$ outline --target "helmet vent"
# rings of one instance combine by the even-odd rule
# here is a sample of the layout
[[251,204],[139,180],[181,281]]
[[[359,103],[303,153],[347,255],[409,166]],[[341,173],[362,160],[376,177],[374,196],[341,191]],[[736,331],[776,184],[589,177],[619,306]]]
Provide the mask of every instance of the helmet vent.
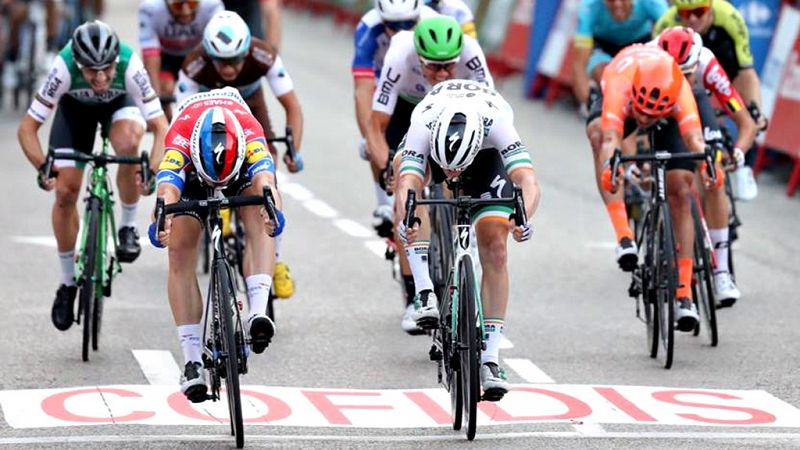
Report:
[[430,35],[432,40],[437,43],[438,43],[438,37],[433,29],[430,29],[429,32]]
[[231,43],[232,39],[226,34],[221,31],[217,33],[216,38],[223,42],[226,45]]

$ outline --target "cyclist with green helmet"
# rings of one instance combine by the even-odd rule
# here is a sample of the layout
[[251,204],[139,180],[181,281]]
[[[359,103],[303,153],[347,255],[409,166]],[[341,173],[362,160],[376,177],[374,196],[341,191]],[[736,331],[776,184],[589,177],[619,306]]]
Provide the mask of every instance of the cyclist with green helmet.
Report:
[[[413,31],[401,31],[394,36],[387,51],[376,90],[373,96],[371,126],[367,133],[368,155],[373,164],[379,167],[388,168],[391,150],[397,149],[408,129],[413,109],[437,83],[456,78],[476,81],[490,88],[495,87],[487,66],[485,56],[476,39],[464,34],[458,22],[450,16],[437,16],[421,20]],[[433,298],[429,278],[427,283],[420,283],[412,290],[406,289],[406,310],[401,324],[403,329],[412,334],[417,331],[415,323],[420,314],[414,307],[416,297],[424,305],[429,297]],[[427,249],[417,246],[413,249],[406,249],[411,273],[427,271],[426,257]],[[410,273],[403,276],[410,281]]]

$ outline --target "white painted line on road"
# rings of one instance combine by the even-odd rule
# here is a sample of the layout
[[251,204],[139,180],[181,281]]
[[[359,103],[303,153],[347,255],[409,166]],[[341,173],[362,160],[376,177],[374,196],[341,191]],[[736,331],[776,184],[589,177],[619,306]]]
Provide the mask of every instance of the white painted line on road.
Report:
[[525,358],[504,358],[504,364],[511,369],[527,382],[536,384],[545,383],[554,383],[556,382],[531,361]]
[[[580,439],[588,437],[605,439],[692,440],[702,439],[711,440],[800,440],[800,433],[774,433],[744,432],[736,433],[714,432],[606,432],[595,435],[576,432],[563,432],[551,431],[529,432],[485,433],[479,431],[476,436],[476,440],[521,439],[542,438],[567,439]],[[39,436],[11,438],[0,438],[0,445],[92,443],[141,442],[212,442],[229,443],[233,440],[230,436],[189,434],[183,435],[172,435],[162,434],[150,435],[134,434],[136,435]],[[454,432],[440,435],[401,435],[397,436],[377,435],[373,436],[329,435],[269,435],[247,434],[246,441],[250,442],[329,441],[360,442],[421,442],[452,441],[462,436]]]
[[349,219],[343,218],[333,220],[333,224],[342,231],[347,234],[354,237],[359,238],[367,238],[372,236],[372,231],[371,231],[359,223]]
[[589,422],[581,422],[579,423],[573,423],[572,426],[579,434],[590,437],[604,437],[606,433],[605,429],[601,425],[597,423]]
[[381,259],[385,259],[386,242],[381,240],[370,240],[364,242],[364,245],[377,256],[381,258]]
[[338,216],[338,212],[325,202],[321,200],[316,198],[312,198],[303,202],[303,206],[308,210],[314,214],[322,218],[328,219],[332,219]]
[[295,200],[299,202],[303,202],[311,199],[314,197],[313,193],[303,186],[299,184],[290,182],[279,185],[279,189],[282,194],[286,194],[291,197]]
[[501,341],[499,347],[501,349],[510,349],[514,348],[514,344],[507,338],[503,335],[502,337],[501,335]]
[[50,235],[51,236],[11,236],[12,241],[19,243],[35,245],[47,247],[56,248],[57,244],[54,236]]
[[615,249],[618,244],[612,241],[595,241],[593,242],[585,242],[585,247],[597,249]]
[[151,385],[164,385],[175,386],[179,382],[180,376],[180,370],[171,353],[171,352],[163,350],[132,350],[133,354],[146,378]]

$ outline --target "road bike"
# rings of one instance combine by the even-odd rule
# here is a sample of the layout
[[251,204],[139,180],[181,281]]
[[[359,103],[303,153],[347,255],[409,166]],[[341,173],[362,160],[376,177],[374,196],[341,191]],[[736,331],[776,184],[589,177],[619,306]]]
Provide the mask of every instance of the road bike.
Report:
[[224,208],[232,209],[243,206],[263,205],[270,219],[276,222],[276,208],[270,188],[265,185],[262,195],[249,195],[225,197],[217,190],[209,189],[207,200],[188,200],[166,205],[163,198],[157,198],[155,216],[158,230],[163,232],[166,214],[189,212],[205,214],[206,233],[212,242],[211,273],[206,300],[202,342],[204,342],[203,363],[209,374],[210,393],[206,399],[216,401],[221,398],[220,393],[223,388],[226,392],[230,417],[231,435],[235,436],[237,448],[244,447],[244,435],[239,376],[247,373],[247,362],[250,340],[243,329],[241,317],[242,302],[236,298],[233,268],[230,266],[222,236],[222,221],[220,211]]
[[69,160],[92,165],[85,201],[86,206],[82,221],[79,250],[77,255],[76,272],[76,281],[80,290],[78,312],[76,319],[77,324],[83,323],[82,360],[88,362],[90,342],[92,350],[98,350],[99,338],[101,328],[104,297],[111,297],[113,279],[122,269],[117,255],[118,241],[114,217],[114,200],[107,166],[111,164],[140,164],[142,181],[145,186],[150,185],[152,177],[149,167],[149,154],[144,150],[139,157],[117,156],[109,154],[110,143],[107,136],[103,136],[102,148],[101,152],[88,154],[74,151],[60,151],[49,150],[44,170],[44,179],[49,179],[53,173],[54,160]]
[[440,318],[437,327],[433,329],[433,344],[429,352],[430,359],[438,363],[438,381],[450,393],[453,430],[459,430],[464,424],[468,440],[473,440],[476,434],[477,404],[480,400],[496,401],[500,399],[488,391],[481,397],[480,375],[481,353],[485,346],[483,339],[485,334],[479,280],[476,276],[470,244],[471,238],[471,212],[475,207],[492,206],[509,206],[514,208],[514,220],[517,225],[524,225],[527,221],[520,188],[515,187],[513,197],[481,199],[461,195],[458,178],[447,182],[455,198],[439,198],[417,199],[415,190],[409,190],[406,205],[405,225],[409,228],[419,219],[415,217],[416,205],[432,205],[431,211],[441,209],[432,215],[432,252],[431,269],[435,286],[438,284]]

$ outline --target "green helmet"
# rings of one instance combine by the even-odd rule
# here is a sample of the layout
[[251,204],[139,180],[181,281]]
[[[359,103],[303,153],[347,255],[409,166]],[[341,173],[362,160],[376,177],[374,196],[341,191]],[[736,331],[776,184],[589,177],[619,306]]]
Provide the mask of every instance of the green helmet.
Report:
[[437,16],[422,20],[416,25],[414,33],[414,39],[416,50],[419,56],[427,60],[442,61],[451,60],[460,56],[463,48],[463,33],[458,22],[454,18],[447,16]]

